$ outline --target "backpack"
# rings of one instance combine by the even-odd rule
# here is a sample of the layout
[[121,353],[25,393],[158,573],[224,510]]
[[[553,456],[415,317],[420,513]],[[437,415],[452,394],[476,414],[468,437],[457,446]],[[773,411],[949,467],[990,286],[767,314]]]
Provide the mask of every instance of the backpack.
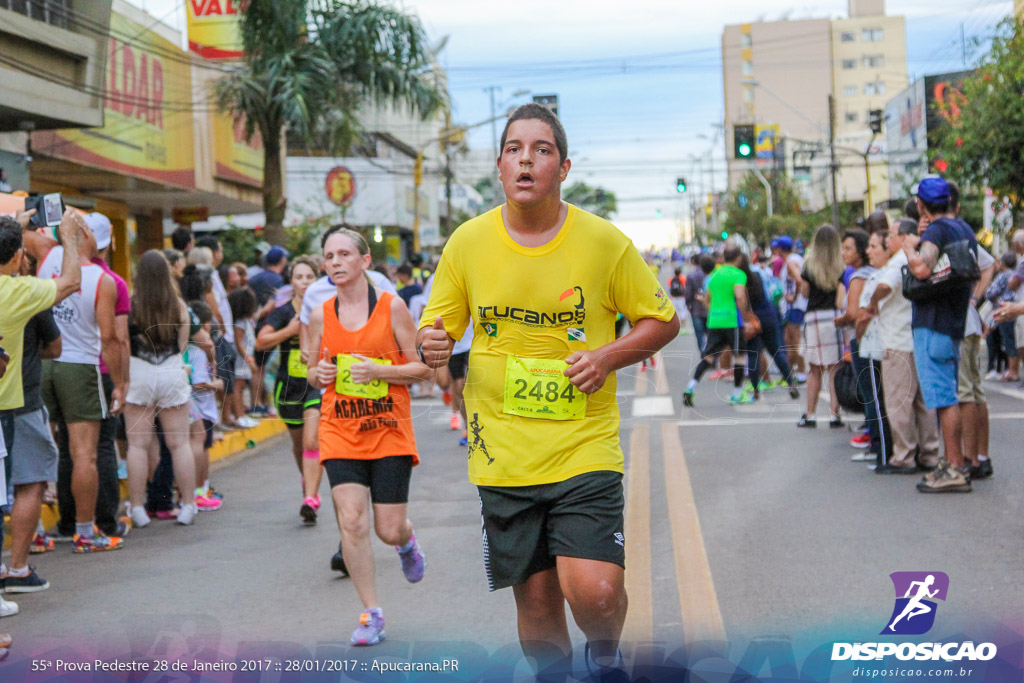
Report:
[[670,282],[670,286],[669,293],[671,297],[677,298],[685,296],[685,291],[681,280],[681,276],[673,276]]

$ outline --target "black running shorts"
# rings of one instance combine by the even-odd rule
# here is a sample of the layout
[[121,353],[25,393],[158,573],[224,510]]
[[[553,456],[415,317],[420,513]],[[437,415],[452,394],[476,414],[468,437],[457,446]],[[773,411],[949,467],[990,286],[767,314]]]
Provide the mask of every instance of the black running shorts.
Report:
[[532,575],[555,567],[558,556],[597,560],[625,566],[623,526],[624,498],[621,473],[600,471],[578,475],[562,482],[522,487],[478,487],[483,521],[484,562],[490,590],[523,584]]
[[465,379],[468,372],[469,350],[461,353],[452,355],[449,360],[448,367],[452,380],[458,380]]
[[390,456],[378,459],[367,460],[355,459],[325,459],[322,464],[326,471],[331,488],[344,484],[357,484],[369,487],[373,504],[403,504],[408,502],[408,494],[413,460],[411,456]]
[[321,393],[304,381],[299,380],[305,388],[298,391],[286,391],[284,385],[279,382],[275,385],[274,401],[279,417],[286,425],[288,429],[302,429],[304,425],[304,414],[306,410],[314,409],[319,412],[321,404]]
[[740,354],[744,349],[744,342],[742,328],[715,328],[707,330],[705,345],[701,355],[707,357],[726,349],[731,349],[734,354]]

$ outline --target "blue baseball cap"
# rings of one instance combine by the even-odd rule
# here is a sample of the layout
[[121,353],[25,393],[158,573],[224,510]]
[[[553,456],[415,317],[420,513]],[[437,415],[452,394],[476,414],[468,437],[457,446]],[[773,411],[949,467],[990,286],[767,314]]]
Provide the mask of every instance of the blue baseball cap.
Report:
[[917,195],[921,200],[927,204],[939,204],[950,201],[951,193],[948,183],[941,176],[929,176],[921,180],[918,185]]
[[782,250],[789,251],[793,249],[794,244],[792,238],[788,236],[784,235],[774,241],[772,245],[773,248],[777,247]]
[[288,251],[282,247],[278,246],[273,246],[267,252],[264,258],[266,263],[269,265],[276,265],[288,258]]

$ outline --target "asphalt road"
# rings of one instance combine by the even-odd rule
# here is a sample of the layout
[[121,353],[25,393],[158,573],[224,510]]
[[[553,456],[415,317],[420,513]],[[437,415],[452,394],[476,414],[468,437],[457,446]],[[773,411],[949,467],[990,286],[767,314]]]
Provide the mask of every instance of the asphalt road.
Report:
[[[696,409],[682,409],[680,397],[696,357],[693,336],[681,336],[660,355],[659,367],[642,373],[637,366],[620,372],[621,441],[627,454],[627,579],[631,603],[623,645],[625,656],[700,641],[731,644],[718,651],[736,660],[752,642],[777,639],[811,647],[831,639],[871,638],[881,630],[893,607],[893,588],[887,574],[903,570],[944,571],[950,576],[950,594],[942,609],[943,635],[974,626],[1005,627],[1024,614],[1024,592],[1020,591],[1024,487],[1019,450],[1024,393],[990,383],[994,477],[965,495],[922,495],[914,489],[915,476],[878,476],[850,460],[849,431],[795,428],[801,406],[779,390],[753,406],[728,406],[729,381],[704,381],[698,389]],[[350,582],[328,570],[339,537],[328,502],[317,527],[300,526],[298,475],[283,435],[217,468],[212,481],[226,495],[223,510],[202,514],[190,529],[161,521],[129,534],[122,552],[77,557],[66,544],[33,560],[52,588],[37,594],[10,596],[22,612],[0,623],[16,640],[10,659],[0,667],[0,680],[23,680],[33,660],[108,658],[182,661],[242,658],[247,653],[276,661],[341,658],[364,662],[366,649],[354,654],[346,645],[361,608]],[[376,541],[377,578],[390,637],[371,656],[401,660],[454,656],[479,668],[502,661],[521,679],[526,666],[519,657],[512,592],[488,593],[483,570],[478,499],[466,476],[466,461],[440,400],[419,399],[414,416],[422,463],[413,475],[410,515],[429,562],[425,580],[414,586],[404,580],[394,550]]]

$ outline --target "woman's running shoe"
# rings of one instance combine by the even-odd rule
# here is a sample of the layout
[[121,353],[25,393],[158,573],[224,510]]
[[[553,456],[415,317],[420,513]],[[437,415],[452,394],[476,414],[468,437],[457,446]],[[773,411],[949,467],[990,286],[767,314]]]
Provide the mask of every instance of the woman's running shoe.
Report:
[[396,545],[395,548],[400,557],[402,570],[407,580],[411,583],[416,583],[423,579],[426,564],[425,557],[422,553],[414,534],[410,540],[408,549],[404,550]]
[[197,508],[201,511],[215,511],[220,509],[223,504],[221,500],[213,498],[209,498],[204,495],[195,495],[195,501]]
[[342,579],[348,576],[347,568],[344,559],[342,549],[342,545],[339,541],[338,551],[332,556],[330,563],[330,567],[332,571],[338,572],[342,575]]
[[300,509],[300,515],[303,519],[303,523],[307,525],[315,525],[317,522],[317,513],[321,504],[319,498],[319,494],[315,497],[306,497]]
[[384,629],[384,618],[382,612],[379,608],[369,608],[360,615],[359,625],[352,634],[350,641],[352,645],[361,646],[370,646],[375,645],[386,639],[386,635]]
[[450,420],[450,426],[451,430],[459,430],[461,427],[461,419],[459,413],[452,413]]
[[871,440],[869,433],[865,432],[865,433],[858,434],[852,437],[850,441],[850,445],[856,448],[869,448]]

